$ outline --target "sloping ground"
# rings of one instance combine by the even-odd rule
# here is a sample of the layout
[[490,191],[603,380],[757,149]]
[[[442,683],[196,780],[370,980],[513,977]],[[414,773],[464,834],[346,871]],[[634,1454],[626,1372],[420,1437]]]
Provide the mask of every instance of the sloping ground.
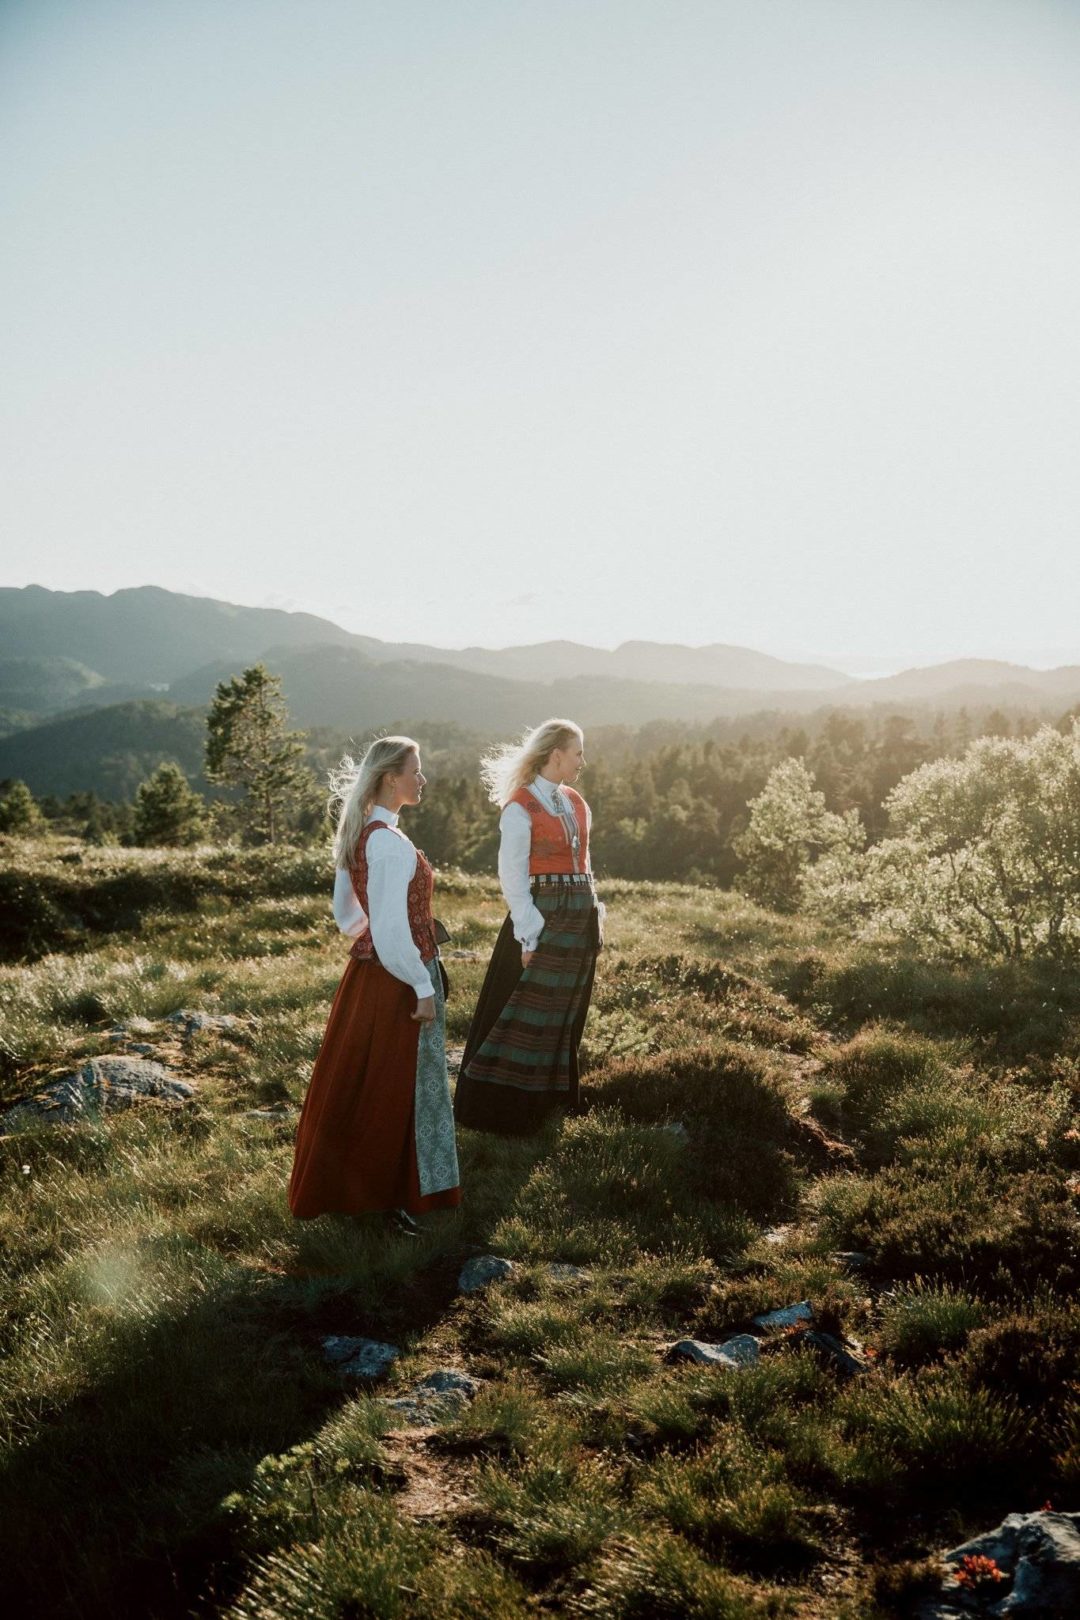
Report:
[[[465,1207],[411,1241],[347,1220],[293,1224],[282,1202],[297,1107],[341,961],[320,899],[288,889],[253,894],[245,910],[207,881],[194,912],[145,914],[139,932],[1,973],[11,1099],[95,1052],[141,1049],[197,1088],[196,1100],[0,1140],[4,1470],[0,1485],[11,1601],[34,1614],[271,1617],[530,1615],[851,1617],[896,1612],[927,1583],[926,1557],[1017,1509],[1076,1506],[1080,1146],[1078,988],[1033,971],[959,973],[853,957],[729,896],[676,886],[612,884],[609,940],[587,1036],[587,1112],[523,1143],[462,1134]],[[454,961],[451,1040],[461,1041],[501,908],[490,884],[445,887],[447,925],[479,958]],[[368,1336],[401,1350],[382,1385],[350,1383],[322,1353],[326,1335]],[[479,1392],[417,1423],[415,1406],[389,1407],[437,1368],[468,1373]],[[733,1369],[671,1358],[677,1341],[722,1344],[739,1334],[759,1341],[754,1363]],[[457,1285],[463,1263],[480,1252],[514,1262],[507,1278],[469,1295]],[[233,1013],[235,1024],[189,1032],[167,1016],[181,1006]],[[764,1327],[754,1318],[805,1300],[814,1321]]]

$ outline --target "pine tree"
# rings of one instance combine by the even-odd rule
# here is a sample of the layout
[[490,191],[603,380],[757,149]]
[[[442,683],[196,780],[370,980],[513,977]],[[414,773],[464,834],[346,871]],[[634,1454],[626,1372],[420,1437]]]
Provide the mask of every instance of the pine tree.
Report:
[[183,771],[175,762],[164,762],[137,788],[132,839],[137,845],[154,846],[188,845],[198,841],[206,827],[205,805],[201,796],[190,787]]
[[208,714],[205,773],[208,779],[239,792],[235,812],[244,836],[253,842],[275,843],[301,817],[317,789],[311,772],[300,763],[304,745],[300,734],[286,730],[287,712],[280,679],[259,663],[230,680],[219,684]]
[[42,827],[42,815],[26,783],[20,779],[9,779],[0,785],[0,833],[17,834],[32,834]]

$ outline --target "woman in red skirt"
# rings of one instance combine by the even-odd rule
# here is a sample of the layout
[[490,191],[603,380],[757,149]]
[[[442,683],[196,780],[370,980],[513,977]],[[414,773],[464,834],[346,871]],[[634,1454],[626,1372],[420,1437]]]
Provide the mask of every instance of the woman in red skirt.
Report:
[[300,1118],[289,1195],[290,1211],[301,1219],[328,1213],[348,1215],[382,1211],[399,1230],[416,1232],[415,1214],[459,1204],[458,1166],[445,1053],[445,999],[431,904],[433,877],[431,866],[397,826],[402,806],[419,804],[425,783],[417,743],[406,737],[385,737],[371,745],[358,767],[347,758],[331,780],[340,811],[334,849],[337,868],[333,912],[342,932],[353,938],[350,960],[337,990]]

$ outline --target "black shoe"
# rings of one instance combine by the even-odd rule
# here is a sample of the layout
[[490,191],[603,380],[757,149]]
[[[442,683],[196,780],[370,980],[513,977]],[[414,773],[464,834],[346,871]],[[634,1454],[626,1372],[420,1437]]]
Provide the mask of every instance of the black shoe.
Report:
[[412,1238],[418,1238],[421,1234],[421,1229],[416,1221],[402,1208],[386,1212],[384,1219],[384,1223],[387,1229],[397,1235]]

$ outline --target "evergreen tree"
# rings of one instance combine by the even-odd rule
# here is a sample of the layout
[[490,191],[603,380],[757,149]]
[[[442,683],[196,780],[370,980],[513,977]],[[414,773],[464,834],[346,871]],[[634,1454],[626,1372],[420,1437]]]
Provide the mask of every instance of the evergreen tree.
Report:
[[201,796],[190,787],[184,773],[176,763],[169,761],[163,763],[137,788],[132,839],[138,845],[157,846],[189,845],[198,841],[206,827],[205,806]]
[[206,777],[239,793],[234,810],[244,836],[253,842],[275,843],[299,822],[318,790],[311,771],[301,764],[303,744],[300,734],[286,730],[287,713],[280,677],[270,674],[261,662],[219,685],[208,714],[205,765]]
[[19,779],[10,779],[0,785],[0,833],[17,834],[29,834],[39,830],[43,823],[42,815],[26,783]]

